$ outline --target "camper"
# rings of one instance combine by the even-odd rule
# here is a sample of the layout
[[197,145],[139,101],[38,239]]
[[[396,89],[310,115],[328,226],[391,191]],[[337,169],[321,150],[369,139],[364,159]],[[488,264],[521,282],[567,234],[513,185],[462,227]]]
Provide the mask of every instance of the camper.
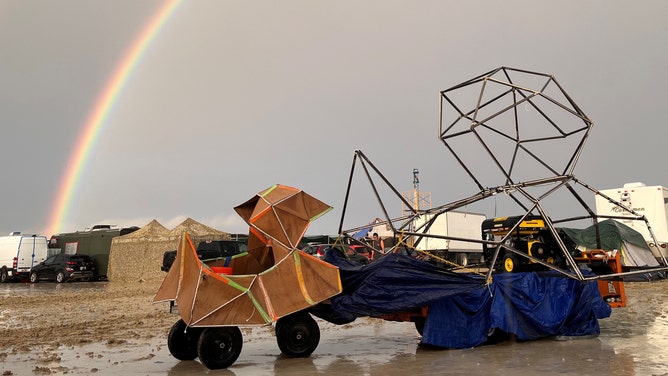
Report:
[[8,236],[0,236],[0,282],[4,283],[16,280],[27,279],[33,266],[48,258],[47,240],[46,236],[38,235],[23,235],[19,232],[13,232]]
[[[413,226],[416,232],[437,236],[445,236],[454,238],[480,240],[481,236],[480,231],[482,222],[486,219],[485,215],[476,213],[453,211],[448,211],[440,214],[434,221],[430,227],[426,230],[426,224],[435,216],[432,214],[427,214],[418,218],[414,221]],[[460,240],[431,237],[424,237],[419,243],[415,245],[415,250],[426,252],[436,256],[440,258],[444,258],[461,266],[466,266],[471,261],[480,261],[482,254],[482,245],[479,243]]]
[[[629,218],[613,218],[639,232],[644,238],[656,258],[668,257],[668,188],[661,186],[647,186],[642,182],[624,184],[623,188],[618,188],[602,190],[595,196],[597,216],[625,217]],[[609,200],[605,196],[616,201],[639,214],[646,217],[656,238],[656,242],[652,237],[644,221],[635,219],[632,213],[625,210]]]
[[62,233],[52,236],[50,240],[49,247],[53,249],[59,249],[59,252],[67,254],[80,254],[90,256],[93,260],[95,267],[96,274],[95,279],[100,280],[106,280],[112,239],[115,237],[125,235],[133,232],[139,229],[138,227],[119,228],[118,226],[106,225],[95,225],[89,228],[79,231],[68,233]]

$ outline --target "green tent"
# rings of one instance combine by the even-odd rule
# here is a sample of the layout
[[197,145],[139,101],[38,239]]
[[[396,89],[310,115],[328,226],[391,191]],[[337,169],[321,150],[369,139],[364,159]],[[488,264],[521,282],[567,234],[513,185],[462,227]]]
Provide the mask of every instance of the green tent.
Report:
[[[646,242],[641,234],[632,228],[612,219],[607,219],[598,223],[601,244],[601,248],[607,251],[618,250],[621,254],[622,265],[626,267],[648,267],[659,266]],[[559,228],[559,230],[564,233],[580,247],[584,247],[590,249],[598,249],[596,238],[595,224],[585,229]]]

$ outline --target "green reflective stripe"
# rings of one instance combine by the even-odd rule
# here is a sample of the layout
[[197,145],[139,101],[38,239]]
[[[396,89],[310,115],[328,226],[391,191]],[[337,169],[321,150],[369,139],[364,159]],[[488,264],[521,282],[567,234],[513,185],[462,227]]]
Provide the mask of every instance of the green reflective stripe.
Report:
[[295,261],[295,265],[299,284],[300,289],[305,300],[308,304],[313,305],[315,304],[308,293],[302,271],[299,252],[293,252],[293,257]]
[[247,294],[251,301],[262,317],[266,323],[271,323],[272,321],[268,314],[267,313],[262,307],[258,301],[250,291],[248,291]]
[[266,191],[265,192],[265,193],[260,196],[263,197],[264,197],[270,193],[278,187],[278,184],[276,184],[274,185]]
[[333,209],[333,207],[329,207],[329,208],[318,214],[317,214],[309,219],[311,220],[309,221],[313,221],[317,219],[323,215],[327,213]]
[[221,276],[227,280],[229,285],[241,291],[247,295],[266,323],[271,323],[271,319],[267,313],[262,307],[258,301],[254,296],[250,290],[233,281],[225,276]]

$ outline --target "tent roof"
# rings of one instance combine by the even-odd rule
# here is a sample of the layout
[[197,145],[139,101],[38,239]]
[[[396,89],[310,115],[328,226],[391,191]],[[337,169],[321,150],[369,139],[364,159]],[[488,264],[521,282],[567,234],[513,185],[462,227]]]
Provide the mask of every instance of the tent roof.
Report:
[[190,218],[188,218],[168,232],[170,236],[180,236],[185,230],[189,233],[191,237],[213,235],[226,235],[227,233],[207,226],[200,223]]
[[[612,219],[607,219],[598,223],[601,243],[601,249],[608,250],[621,249],[624,241],[643,249],[650,250],[642,235],[632,228]],[[597,248],[596,241],[596,234],[595,225],[583,229],[561,228],[576,244],[590,248]]]
[[122,236],[122,238],[127,239],[152,238],[165,236],[169,236],[169,230],[162,225],[156,220],[154,219],[150,222],[144,226],[140,229],[129,234]]

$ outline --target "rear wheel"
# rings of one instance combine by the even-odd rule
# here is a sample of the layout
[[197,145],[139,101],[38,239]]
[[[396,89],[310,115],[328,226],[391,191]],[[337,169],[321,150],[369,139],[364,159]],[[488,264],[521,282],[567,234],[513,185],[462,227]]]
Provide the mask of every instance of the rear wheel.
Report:
[[277,321],[275,330],[278,345],[283,354],[289,357],[308,357],[318,347],[320,336],[320,332],[316,321],[306,312],[297,312],[281,318]]
[[468,255],[465,253],[458,253],[456,257],[456,262],[459,266],[464,267],[466,267],[468,264]]
[[7,269],[4,266],[0,271],[0,283],[5,283],[9,281],[9,277]]
[[30,282],[33,283],[37,283],[39,280],[37,273],[33,271],[30,275]]
[[222,369],[231,366],[237,359],[241,352],[243,341],[242,333],[238,327],[212,327],[204,329],[199,338],[197,348],[200,361],[209,369]]
[[197,349],[199,337],[203,329],[197,328],[187,327],[184,321],[180,319],[172,327],[168,335],[168,348],[172,356],[179,360],[193,360],[197,358],[198,354],[198,349]]
[[61,283],[65,282],[65,278],[66,279],[64,271],[61,270],[57,272],[56,277],[56,281],[57,283]]

